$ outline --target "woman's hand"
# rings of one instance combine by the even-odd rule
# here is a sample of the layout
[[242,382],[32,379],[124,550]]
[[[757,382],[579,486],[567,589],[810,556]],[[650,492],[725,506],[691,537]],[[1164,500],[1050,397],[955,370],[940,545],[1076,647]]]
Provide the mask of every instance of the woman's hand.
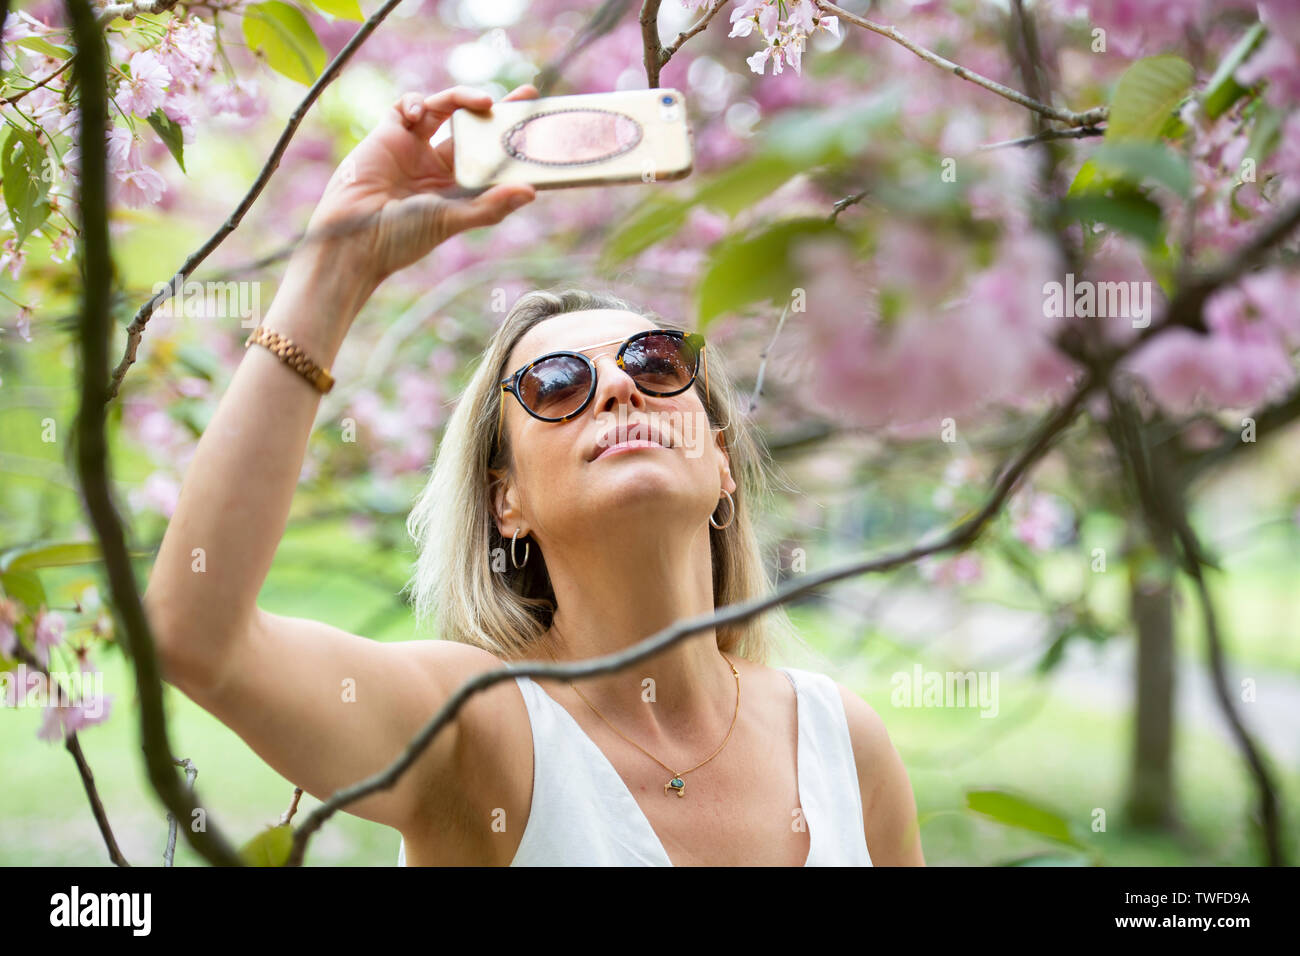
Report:
[[[353,262],[368,281],[376,285],[393,273],[420,260],[436,246],[462,230],[499,223],[510,212],[535,198],[535,189],[528,184],[497,185],[471,199],[447,198],[438,192],[455,187],[453,142],[449,136],[433,148],[429,140],[457,107],[484,111],[492,105],[491,95],[462,85],[433,94],[405,93],[381,121],[348,155],[332,176],[308,225],[309,234],[345,226],[337,237],[321,240]],[[505,96],[506,101],[537,97],[538,90],[526,83]]]

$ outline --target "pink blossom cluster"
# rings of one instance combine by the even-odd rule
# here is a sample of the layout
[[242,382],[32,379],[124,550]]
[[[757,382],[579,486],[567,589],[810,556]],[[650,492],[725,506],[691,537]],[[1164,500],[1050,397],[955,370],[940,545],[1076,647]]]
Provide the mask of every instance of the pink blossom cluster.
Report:
[[1294,306],[1300,298],[1300,277],[1278,266],[1246,277],[1235,285],[1217,292],[1206,302],[1204,312],[1208,335],[1177,327],[1163,332],[1131,357],[1126,366],[1143,380],[1157,402],[1169,412],[1187,414],[1208,408],[1254,408],[1279,397],[1296,380],[1297,372],[1291,356],[1300,345],[1300,314]]
[[[1252,15],[1256,8],[1256,0],[1161,0],[1155,3],[1148,0],[1065,0],[1064,11],[1069,15],[1084,15],[1092,26],[1105,31],[1106,50],[1128,58],[1154,54],[1185,45],[1205,28],[1216,15],[1231,11]],[[1265,0],[1260,5],[1293,6],[1292,0]]]
[[396,375],[394,400],[390,402],[374,389],[364,389],[354,397],[348,408],[348,415],[355,419],[361,433],[358,437],[373,447],[366,466],[381,476],[390,479],[403,474],[417,472],[427,466],[436,443],[436,430],[442,426],[449,413],[449,396],[443,385],[458,361],[454,351],[444,347],[433,351],[426,369],[404,369]]
[[977,582],[983,578],[983,564],[979,555],[971,552],[963,552],[951,557],[928,556],[917,562],[917,569],[922,578],[929,583],[947,587],[953,587]]
[[[165,195],[167,183],[162,173],[146,161],[145,148],[158,146],[152,134],[145,135],[141,122],[159,111],[179,127],[182,145],[194,142],[197,121],[203,116],[234,115],[247,123],[264,113],[266,105],[254,79],[221,80],[216,61],[216,31],[212,25],[195,16],[168,19],[161,38],[150,47],[132,49],[116,31],[107,33],[112,122],[106,134],[113,200],[132,207],[156,205]],[[79,109],[67,100],[59,83],[47,83],[24,96],[23,112],[49,136],[67,135],[71,140],[63,160],[63,169],[75,183],[80,171],[78,142]],[[38,36],[58,44],[67,44],[63,31],[49,26],[19,10],[5,20],[4,42]],[[11,48],[20,51],[25,74],[37,79],[52,75],[63,65],[62,60],[16,47]],[[22,264],[19,256],[10,255],[6,262],[12,272]]]
[[808,279],[807,302],[808,320],[795,330],[799,354],[817,370],[807,377],[806,401],[830,415],[868,427],[914,426],[934,435],[933,426],[946,418],[961,424],[991,406],[1017,406],[1055,395],[1069,386],[1077,369],[1052,343],[1061,321],[1045,316],[1042,287],[1060,273],[1054,248],[1043,236],[1030,232],[1005,237],[992,264],[955,283],[944,303],[927,304],[925,295],[892,319],[882,314],[880,289],[892,281],[923,289],[928,283],[925,258],[917,257],[911,277],[886,276],[840,243],[808,243],[798,253]]
[[1073,514],[1068,504],[1062,499],[1052,494],[1025,489],[1013,497],[1008,506],[1008,515],[1011,520],[1014,536],[1035,552],[1045,552],[1066,542],[1070,536],[1073,528]]
[[[810,0],[792,0],[788,4],[775,0],[742,0],[732,11],[730,20],[732,24],[731,37],[748,37],[757,27],[766,45],[746,61],[754,73],[763,74],[768,60],[772,63],[773,75],[780,74],[787,63],[797,73],[801,73],[801,57],[809,36],[821,29],[836,36],[840,35],[838,17],[822,15]],[[701,6],[699,2],[684,1],[688,7]],[[786,10],[786,18],[781,20],[781,6]]]

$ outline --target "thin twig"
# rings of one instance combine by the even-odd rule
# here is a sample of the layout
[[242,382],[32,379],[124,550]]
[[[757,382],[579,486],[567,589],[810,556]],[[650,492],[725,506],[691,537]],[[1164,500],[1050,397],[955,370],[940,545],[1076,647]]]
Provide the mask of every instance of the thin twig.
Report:
[[761,394],[768,360],[780,333],[790,307],[790,301],[787,300],[770,341],[760,355],[760,363],[757,374],[755,386],[750,398],[747,414],[752,415],[757,407],[758,399]]
[[8,98],[0,99],[0,105],[13,105],[35,90],[43,87],[67,70],[72,64],[74,57],[70,56],[60,67],[32,86],[19,92]]
[[582,31],[576,35],[564,51],[537,74],[534,84],[539,91],[540,96],[544,96],[554,86],[570,61],[586,48],[594,40],[608,33],[619,21],[632,0],[605,0],[592,16]]
[[813,0],[814,5],[826,13],[885,37],[902,46],[923,60],[958,77],[980,86],[1010,101],[1047,117],[1072,126],[1091,126],[1105,120],[1108,114],[1108,107],[1100,106],[1080,113],[1051,106],[957,64],[914,42],[899,32],[896,27],[867,20],[824,0]]
[[[173,866],[177,827],[176,816],[169,811],[166,816],[168,823],[168,837],[164,852],[164,868]],[[172,763],[185,769],[187,787],[192,791],[194,783],[198,773],[197,768],[189,758],[178,759],[173,758]]]
[[145,326],[161,303],[171,295],[171,291],[184,283],[198,266],[238,227],[244,216],[264,190],[300,124],[315,101],[366,39],[402,0],[387,0],[384,4],[364,22],[316,80],[292,113],[262,169],[247,192],[219,229],[188,257],[172,278],[141,307],[128,327],[125,354],[114,371],[102,401],[112,400],[116,396],[129,367],[134,363]]
[[295,787],[291,802],[288,808],[280,817],[279,825],[284,826],[289,825],[297,810],[300,799],[304,791],[301,787]]
[[866,189],[842,198],[836,201],[833,205],[832,211],[828,217],[828,221],[832,223],[836,222],[839,216],[845,209],[862,201],[869,193]]
[[1104,136],[1106,127],[1088,126],[1081,126],[1062,129],[1048,129],[1030,136],[982,145],[976,148],[978,152],[1010,147],[1025,147],[1044,142],[1067,139],[1079,139]]
[[[92,813],[105,844],[110,860],[119,867],[130,867],[129,863],[120,850],[110,824],[89,764],[81,748],[76,732],[68,732],[64,734],[65,747],[73,758],[92,809]],[[49,672],[21,642],[16,640],[15,658],[44,677],[46,687],[52,689],[56,686]],[[55,700],[59,699],[56,693],[51,695]]]
[[77,733],[68,733],[65,739],[65,747],[73,758],[90,802],[93,815],[107,847],[111,861],[119,867],[129,867],[130,865],[118,846],[108,820],[106,812],[98,793],[93,774],[81,748]]
[[661,51],[660,67],[664,66],[686,41],[703,31],[709,24],[714,17],[731,0],[715,0],[712,5],[696,24],[684,31],[680,32],[673,42]]
[[[149,623],[144,612],[122,526],[113,501],[108,472],[107,411],[103,398],[107,382],[111,318],[108,310],[113,276],[108,225],[107,154],[103,131],[108,123],[106,69],[101,33],[87,0],[66,0],[73,37],[79,56],[73,75],[82,113],[78,136],[83,168],[76,188],[82,241],[77,244],[83,280],[80,331],[81,386],[80,405],[74,432],[76,467],[85,506],[99,543],[114,604],[121,621],[126,646],[135,674],[145,761],[149,779],[165,806],[179,817],[188,817],[197,806],[195,796],[182,790],[171,763],[159,667]],[[188,838],[198,853],[213,863],[239,865],[239,859],[219,831],[211,823],[202,831],[187,828]]]

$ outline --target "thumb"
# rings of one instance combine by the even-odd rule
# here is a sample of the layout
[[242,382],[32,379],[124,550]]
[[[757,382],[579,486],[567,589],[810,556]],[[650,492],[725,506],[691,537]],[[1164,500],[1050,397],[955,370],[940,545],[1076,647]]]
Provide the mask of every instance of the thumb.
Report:
[[537,192],[531,185],[524,184],[497,185],[474,198],[448,200],[443,211],[445,225],[448,235],[470,229],[499,223],[511,212],[534,200]]

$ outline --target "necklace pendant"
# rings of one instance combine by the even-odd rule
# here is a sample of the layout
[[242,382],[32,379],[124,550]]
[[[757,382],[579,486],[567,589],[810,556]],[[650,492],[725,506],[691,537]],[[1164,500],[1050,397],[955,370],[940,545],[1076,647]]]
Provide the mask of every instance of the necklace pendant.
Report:
[[676,776],[664,785],[665,793],[675,792],[679,798],[684,797],[685,782],[681,777]]

